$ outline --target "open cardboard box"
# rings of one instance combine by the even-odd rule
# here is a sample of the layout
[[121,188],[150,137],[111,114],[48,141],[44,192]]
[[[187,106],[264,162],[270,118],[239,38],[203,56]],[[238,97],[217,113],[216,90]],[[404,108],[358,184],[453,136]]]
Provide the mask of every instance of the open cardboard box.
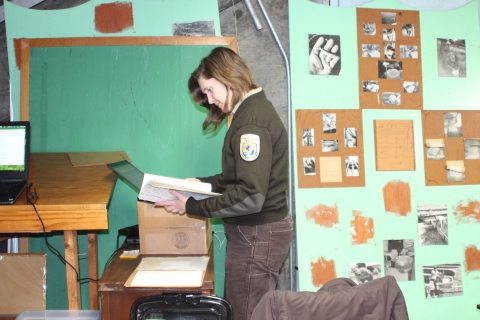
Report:
[[140,248],[140,254],[207,254],[212,241],[212,233],[210,221],[209,219],[169,212],[162,207],[156,207],[151,203],[138,201],[137,205],[138,209],[138,217]]

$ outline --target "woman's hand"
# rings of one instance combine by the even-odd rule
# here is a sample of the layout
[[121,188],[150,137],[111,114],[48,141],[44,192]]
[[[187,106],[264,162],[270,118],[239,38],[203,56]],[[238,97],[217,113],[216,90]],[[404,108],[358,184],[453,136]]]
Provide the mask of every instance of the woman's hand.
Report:
[[154,207],[162,206],[168,211],[174,212],[175,213],[184,214],[186,211],[186,203],[188,199],[188,197],[183,195],[179,192],[175,190],[169,190],[170,194],[174,195],[177,199],[165,201],[158,202],[154,203]]

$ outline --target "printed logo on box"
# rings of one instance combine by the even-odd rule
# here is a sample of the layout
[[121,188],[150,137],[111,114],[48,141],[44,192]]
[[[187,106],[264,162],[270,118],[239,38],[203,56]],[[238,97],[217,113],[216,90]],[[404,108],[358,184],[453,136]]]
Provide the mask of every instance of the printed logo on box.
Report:
[[188,235],[184,232],[177,232],[173,237],[173,243],[176,248],[181,249],[185,249],[189,244],[189,239]]

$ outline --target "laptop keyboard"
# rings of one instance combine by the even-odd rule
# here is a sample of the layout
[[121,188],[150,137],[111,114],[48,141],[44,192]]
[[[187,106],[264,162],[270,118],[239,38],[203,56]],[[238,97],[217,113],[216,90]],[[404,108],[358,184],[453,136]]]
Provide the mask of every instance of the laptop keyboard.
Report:
[[12,192],[18,190],[24,184],[22,183],[0,183],[0,192],[5,193]]

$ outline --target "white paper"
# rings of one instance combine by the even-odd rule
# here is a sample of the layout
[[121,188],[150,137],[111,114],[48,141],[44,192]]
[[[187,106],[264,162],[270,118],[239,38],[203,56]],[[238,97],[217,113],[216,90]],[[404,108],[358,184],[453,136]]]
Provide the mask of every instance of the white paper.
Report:
[[159,271],[139,270],[132,281],[130,286],[137,287],[200,287],[202,283],[203,274],[204,270],[176,271]]

